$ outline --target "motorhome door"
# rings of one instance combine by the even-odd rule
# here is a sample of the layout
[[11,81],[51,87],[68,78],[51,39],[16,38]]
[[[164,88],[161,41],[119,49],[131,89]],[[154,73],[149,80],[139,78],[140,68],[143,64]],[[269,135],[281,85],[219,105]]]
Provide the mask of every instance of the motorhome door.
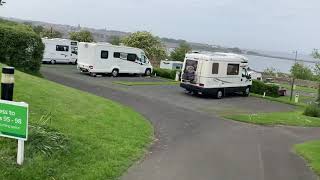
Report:
[[70,46],[66,45],[56,45],[56,55],[55,60],[63,62],[69,62],[70,60]]

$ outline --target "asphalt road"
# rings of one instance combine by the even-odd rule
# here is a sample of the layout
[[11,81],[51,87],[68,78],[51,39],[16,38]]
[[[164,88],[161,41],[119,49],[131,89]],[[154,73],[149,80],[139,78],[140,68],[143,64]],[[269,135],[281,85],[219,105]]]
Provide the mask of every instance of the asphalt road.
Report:
[[290,110],[294,107],[255,98],[231,97],[219,100],[197,97],[185,94],[178,86],[155,86],[131,87],[112,84],[113,80],[130,81],[154,81],[154,78],[128,77],[117,78],[103,77],[94,78],[77,72],[74,66],[66,65],[44,65],[41,70],[45,78],[56,82],[114,100],[131,107],[142,114],[152,122],[155,128],[156,140],[143,160],[132,166],[122,178],[124,180],[302,180],[317,179],[302,159],[292,152],[292,145],[306,141],[320,138],[319,128],[273,127],[257,126],[219,118],[216,114],[223,114],[229,112],[268,112],[286,110]]

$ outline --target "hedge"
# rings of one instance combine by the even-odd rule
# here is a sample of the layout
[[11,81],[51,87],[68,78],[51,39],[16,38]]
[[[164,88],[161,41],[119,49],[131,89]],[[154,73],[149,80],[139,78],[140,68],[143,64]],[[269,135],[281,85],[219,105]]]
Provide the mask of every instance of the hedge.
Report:
[[158,76],[169,79],[173,79],[173,80],[175,79],[177,70],[170,70],[166,69],[154,68],[153,73],[154,75],[155,73],[157,77]]
[[0,62],[5,64],[16,68],[25,72],[33,73],[37,73],[39,72],[42,61],[44,46],[40,37],[29,26],[8,21],[0,20]]
[[279,97],[279,86],[269,84],[265,84],[264,82],[256,80],[253,80],[252,86],[251,88],[251,92],[254,93],[262,95],[263,95],[265,91],[266,95],[266,96],[277,97]]

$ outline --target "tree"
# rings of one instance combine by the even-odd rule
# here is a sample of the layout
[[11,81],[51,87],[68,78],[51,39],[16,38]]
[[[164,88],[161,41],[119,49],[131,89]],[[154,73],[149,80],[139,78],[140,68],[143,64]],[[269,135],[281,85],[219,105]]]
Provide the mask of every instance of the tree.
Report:
[[110,39],[110,43],[113,45],[120,45],[121,41],[121,38],[118,36],[111,36]]
[[293,76],[298,79],[309,80],[313,80],[314,77],[312,71],[309,67],[306,66],[301,63],[295,63],[292,67],[290,71]]
[[91,32],[86,30],[82,30],[78,32],[71,32],[69,33],[71,41],[72,40],[73,40],[81,42],[93,42],[94,40],[93,36]]
[[317,59],[320,59],[320,51],[319,53],[318,49],[314,49],[312,53],[312,56]]
[[40,26],[32,26],[32,28],[36,33],[40,35],[45,29],[44,27],[39,25]]
[[192,50],[189,44],[185,42],[181,42],[183,43],[180,43],[179,47],[177,48],[172,52],[171,53],[170,55],[171,59],[175,60],[176,61],[184,61],[185,55],[188,52]]
[[160,64],[160,60],[162,60],[166,58],[166,52],[164,46],[161,42],[160,39],[154,36],[149,32],[143,31],[140,31],[133,33],[126,37],[122,39],[122,43],[127,46],[139,48],[144,50],[148,58],[154,63],[158,65]]
[[[60,38],[62,37],[62,33],[59,31],[55,30],[52,28],[48,29],[44,29],[40,32],[40,36],[42,37],[53,38]],[[34,31],[36,32],[35,29]]]

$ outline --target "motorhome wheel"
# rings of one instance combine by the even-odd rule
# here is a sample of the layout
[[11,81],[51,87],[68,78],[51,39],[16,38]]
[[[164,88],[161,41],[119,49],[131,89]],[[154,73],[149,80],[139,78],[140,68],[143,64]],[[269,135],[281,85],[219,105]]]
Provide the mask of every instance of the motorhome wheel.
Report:
[[90,72],[90,76],[95,77],[96,77],[96,73],[94,73]]
[[112,72],[112,76],[115,77],[117,77],[119,73],[120,72],[116,69],[115,68]]
[[151,70],[150,69],[146,69],[145,74],[145,76],[150,76],[151,74]]
[[223,96],[223,91],[222,90],[218,90],[217,95],[216,94],[217,99],[221,99]]
[[249,96],[250,92],[250,88],[248,87],[246,87],[245,91],[243,93],[244,96]]
[[56,64],[56,61],[55,60],[51,60],[50,63],[52,64]]

